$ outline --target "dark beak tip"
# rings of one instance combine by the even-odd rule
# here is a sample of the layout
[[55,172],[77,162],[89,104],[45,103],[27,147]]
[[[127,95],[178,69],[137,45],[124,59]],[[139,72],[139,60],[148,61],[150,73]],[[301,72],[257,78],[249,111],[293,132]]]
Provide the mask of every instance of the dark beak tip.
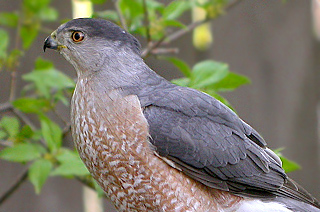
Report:
[[45,52],[47,47],[51,48],[49,46],[50,41],[49,43],[49,40],[50,36],[49,36],[45,39],[43,47],[43,51]]
[[46,48],[55,49],[57,49],[58,45],[57,45],[56,41],[53,40],[51,36],[49,36],[45,39],[43,49],[45,53],[46,49]]

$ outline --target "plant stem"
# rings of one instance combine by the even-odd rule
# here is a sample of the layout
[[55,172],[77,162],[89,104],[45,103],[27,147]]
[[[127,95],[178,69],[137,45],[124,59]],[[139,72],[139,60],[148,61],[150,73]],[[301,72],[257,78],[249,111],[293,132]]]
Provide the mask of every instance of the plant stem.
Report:
[[151,52],[153,50],[163,43],[163,42],[166,37],[164,35],[161,39],[155,42],[152,42],[148,43],[148,47],[147,47],[142,51],[141,56],[142,58],[146,58]]
[[200,25],[205,23],[209,21],[211,19],[205,19],[203,20],[194,22],[188,25],[186,28],[179,30],[168,36],[167,37],[165,42],[162,43],[167,44],[179,38],[185,34],[189,32],[198,26],[200,26]]
[[127,25],[124,17],[122,13],[121,12],[120,8],[119,7],[118,0],[113,0],[114,6],[119,17],[122,27],[127,31],[128,31]]
[[150,30],[150,24],[149,15],[147,9],[146,0],[143,0],[144,18],[145,16],[146,26],[146,30],[147,42],[149,43],[151,41]]
[[[9,101],[11,102],[15,99],[16,95],[17,83],[17,69],[18,63],[16,60],[15,63],[12,67],[11,72],[10,92],[9,97]],[[21,18],[19,18],[16,32],[15,43],[14,47],[15,49],[19,49],[20,42],[20,38],[21,22]]]
[[5,103],[1,104],[0,105],[0,113],[8,111],[13,109],[12,105],[8,102]]
[[[152,43],[154,44],[148,46],[142,53],[141,56],[143,57],[147,57],[153,50],[159,46],[164,45],[166,45],[179,38],[186,34],[195,28],[203,24],[212,20],[214,19],[209,17],[203,20],[191,23],[184,28],[172,33],[172,34],[165,37],[164,37],[155,43]],[[234,0],[234,1],[230,3],[223,9],[228,10],[229,10],[235,6],[243,0]]]
[[37,130],[37,128],[27,116],[23,113],[15,109],[13,109],[13,113],[22,121],[26,124],[29,125],[32,130],[35,131]]
[[28,174],[28,169],[26,169],[17,179],[13,185],[0,197],[0,205],[1,205],[16,191],[27,178]]

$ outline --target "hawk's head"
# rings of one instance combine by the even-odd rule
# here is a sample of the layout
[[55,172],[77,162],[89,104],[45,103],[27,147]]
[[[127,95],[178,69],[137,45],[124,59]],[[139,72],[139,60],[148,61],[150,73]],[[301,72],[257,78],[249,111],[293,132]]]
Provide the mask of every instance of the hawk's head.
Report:
[[46,39],[44,45],[44,49],[49,48],[57,50],[74,66],[79,74],[83,73],[89,70],[93,71],[98,70],[100,66],[109,61],[120,59],[119,55],[122,56],[131,55],[136,55],[140,56],[140,44],[136,38],[118,26],[108,21],[101,19],[80,18],[72,20],[62,25],[49,36]]

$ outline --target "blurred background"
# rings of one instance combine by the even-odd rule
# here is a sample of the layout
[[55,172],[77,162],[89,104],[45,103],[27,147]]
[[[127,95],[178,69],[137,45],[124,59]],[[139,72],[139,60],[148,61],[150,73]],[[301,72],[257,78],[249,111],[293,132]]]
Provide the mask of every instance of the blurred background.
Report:
[[[251,84],[243,86],[233,92],[222,93],[235,109],[241,118],[255,128],[265,139],[272,149],[284,147],[282,154],[298,163],[302,168],[288,175],[304,187],[317,198],[320,199],[320,170],[319,125],[320,111],[319,98],[320,48],[319,44],[320,32],[320,16],[319,1],[279,0],[265,1],[243,0],[211,23],[214,39],[213,44],[205,51],[196,50],[192,44],[192,33],[187,34],[170,45],[179,48],[178,57],[186,61],[191,66],[201,60],[212,59],[229,64],[231,71],[248,76],[251,80]],[[84,211],[83,200],[84,190],[82,184],[77,181],[58,177],[50,177],[39,195],[35,194],[33,186],[27,181],[8,199],[0,207],[0,212],[45,211],[73,212]],[[42,48],[44,40],[49,34],[41,33],[26,55],[22,58],[18,69],[19,73],[26,73],[33,69],[35,58],[39,56],[52,60],[57,68],[73,78],[77,77],[73,67],[56,52],[49,51],[44,54]],[[12,185],[25,166],[0,160],[0,196]],[[180,72],[171,64],[163,60],[158,60],[151,56],[145,60],[156,72],[170,80],[182,76]],[[72,19],[71,1],[55,0],[50,4],[58,10],[60,19]],[[1,102],[7,101],[9,90],[9,75],[4,71],[0,72],[1,86],[0,98]],[[0,12],[17,10],[22,3],[18,0],[12,1],[0,0]],[[113,206],[104,198],[104,211],[114,211]],[[98,6],[97,11],[113,7],[112,1]],[[59,21],[44,25],[46,28],[54,30],[59,26]],[[186,23],[190,22],[191,14],[184,14],[181,20]],[[18,78],[18,83],[20,88],[26,84]],[[69,111],[60,111],[65,117],[69,117]],[[142,45],[147,44],[142,40]]]

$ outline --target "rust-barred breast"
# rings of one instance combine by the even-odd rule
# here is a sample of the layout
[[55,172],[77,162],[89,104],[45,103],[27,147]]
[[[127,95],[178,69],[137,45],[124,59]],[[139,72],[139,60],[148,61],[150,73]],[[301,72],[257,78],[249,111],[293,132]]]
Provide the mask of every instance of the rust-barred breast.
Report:
[[208,188],[193,180],[185,177],[185,175],[171,167],[153,153],[151,145],[148,141],[148,125],[142,113],[140,105],[136,96],[121,96],[116,90],[112,91],[102,91],[96,88],[90,79],[79,79],[72,100],[72,122],[73,124],[72,133],[75,140],[75,144],[83,161],[92,175],[115,204],[116,208],[120,211],[192,211],[196,212],[203,211],[218,211],[226,207],[229,207],[238,202],[241,198],[228,193]]

